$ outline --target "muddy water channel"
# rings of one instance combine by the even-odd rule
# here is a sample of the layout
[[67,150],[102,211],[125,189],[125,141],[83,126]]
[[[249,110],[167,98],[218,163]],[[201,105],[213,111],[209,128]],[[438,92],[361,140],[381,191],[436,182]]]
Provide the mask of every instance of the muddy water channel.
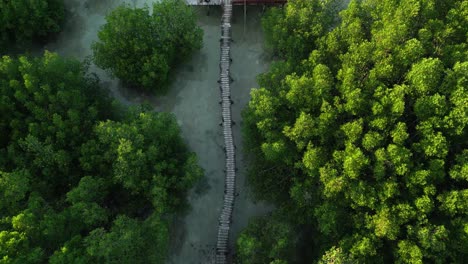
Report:
[[[130,91],[121,86],[119,80],[112,78],[101,69],[91,65],[90,71],[95,72],[117,100],[126,105],[148,102],[158,111],[172,112],[176,117],[181,128],[184,138],[190,147],[198,156],[199,164],[205,171],[205,177],[191,191],[188,198],[190,206],[183,214],[174,217],[169,254],[167,263],[186,264],[212,262],[216,240],[218,217],[221,210],[224,188],[224,175],[225,157],[222,149],[223,143],[220,124],[221,120],[219,100],[220,96],[217,81],[219,77],[219,44],[221,9],[217,7],[194,7],[199,16],[199,25],[204,29],[204,46],[188,61],[173,71],[172,83],[166,94],[154,96],[144,95]],[[245,21],[243,7],[235,7],[232,26],[234,42],[231,47],[233,61],[231,72],[234,81],[232,85],[233,119],[236,123],[233,129],[235,143],[237,147],[236,157],[238,170],[237,187],[240,196],[236,198],[231,237],[231,245],[252,216],[264,214],[272,208],[267,205],[253,202],[250,198],[248,189],[245,184],[246,167],[242,151],[241,126],[241,110],[248,102],[250,89],[257,86],[256,75],[267,70],[270,60],[263,50],[263,37],[260,24],[262,9],[258,7],[248,7]],[[104,15],[124,1],[106,0],[67,0],[67,8],[69,13],[64,31],[54,43],[49,43],[45,48],[65,56],[72,56],[84,61],[92,54],[91,43],[96,40],[99,27],[105,23]],[[126,1],[138,7],[155,1]]]

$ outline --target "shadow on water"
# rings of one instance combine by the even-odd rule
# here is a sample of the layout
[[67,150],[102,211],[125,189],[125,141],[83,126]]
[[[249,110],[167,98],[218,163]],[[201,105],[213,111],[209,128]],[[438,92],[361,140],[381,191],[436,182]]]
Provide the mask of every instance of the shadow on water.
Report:
[[[181,208],[177,213],[168,216],[170,225],[169,226],[169,232],[168,255],[179,255],[181,251],[184,246],[187,236],[187,226],[186,219],[192,209],[193,209],[188,202],[185,207]],[[209,191],[211,187],[209,183],[208,178],[215,172],[210,172],[199,180],[191,190],[191,196],[196,198],[200,197],[204,195]],[[190,248],[198,253],[198,255],[202,255],[209,258],[214,254],[214,250],[213,245],[208,244],[190,243]]]

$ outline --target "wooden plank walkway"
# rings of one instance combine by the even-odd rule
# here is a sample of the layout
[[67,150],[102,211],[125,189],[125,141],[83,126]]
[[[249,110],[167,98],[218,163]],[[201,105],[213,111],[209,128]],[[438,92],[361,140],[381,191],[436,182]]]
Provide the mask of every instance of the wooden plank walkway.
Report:
[[231,31],[232,4],[231,0],[224,0],[222,20],[221,19],[220,59],[220,75],[219,84],[221,95],[222,121],[226,158],[225,181],[225,187],[223,205],[221,214],[219,220],[217,239],[215,264],[223,264],[227,263],[227,258],[229,251],[229,247],[228,242],[235,196],[235,183],[236,177],[235,154],[235,148],[233,139],[232,128],[233,123],[231,113],[231,109],[230,84],[231,80],[230,73],[230,64],[231,60],[230,53]]
[[221,5],[224,0],[191,0],[186,0],[187,4],[190,5],[205,5],[203,6],[212,5]]
[[[284,4],[288,1],[286,0],[232,0],[232,5],[245,5],[243,4],[250,5],[273,5]],[[186,0],[187,4],[190,5],[199,5],[203,6],[218,5],[222,5],[224,0]]]
[[235,5],[275,5],[282,5],[286,3],[288,1],[286,0],[232,0],[232,4]]

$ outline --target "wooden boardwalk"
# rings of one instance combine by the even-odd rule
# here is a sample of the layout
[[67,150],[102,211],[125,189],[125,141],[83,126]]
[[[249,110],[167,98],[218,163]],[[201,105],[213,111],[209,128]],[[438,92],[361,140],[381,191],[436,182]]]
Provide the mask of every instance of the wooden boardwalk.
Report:
[[219,218],[218,232],[217,236],[216,255],[215,264],[222,264],[227,263],[227,259],[229,251],[229,247],[228,242],[235,196],[235,182],[236,178],[235,155],[235,148],[233,139],[232,128],[233,122],[231,118],[231,109],[230,84],[231,80],[230,73],[230,67],[231,59],[230,55],[231,29],[232,4],[231,0],[224,0],[222,20],[221,19],[220,59],[220,75],[219,84],[221,95],[222,121],[226,158],[225,181],[225,187],[223,205],[221,214]]
[[[288,1],[286,0],[231,0],[231,4],[234,5],[273,5],[284,4]],[[225,0],[184,0],[186,1],[188,5],[198,5],[205,6],[218,5],[222,5]]]
[[211,5],[221,5],[224,0],[208,0],[210,1],[204,0],[186,0],[187,4],[190,5],[202,5],[206,6]]

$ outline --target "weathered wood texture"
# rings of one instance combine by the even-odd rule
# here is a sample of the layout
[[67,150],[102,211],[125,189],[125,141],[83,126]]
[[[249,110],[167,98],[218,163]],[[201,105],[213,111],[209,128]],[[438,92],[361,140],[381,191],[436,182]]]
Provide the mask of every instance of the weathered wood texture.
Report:
[[190,5],[220,5],[222,4],[224,0],[208,0],[210,1],[204,0],[186,0],[187,4]]
[[[259,4],[266,5],[273,5],[284,4],[288,1],[286,0],[231,0],[231,4],[234,5],[245,5],[243,4],[250,5],[261,5]],[[186,0],[187,4],[190,5],[222,5],[225,0]]]
[[227,256],[229,252],[228,242],[235,196],[235,182],[236,178],[235,155],[235,148],[233,139],[232,126],[233,124],[231,112],[230,81],[231,83],[230,72],[230,64],[231,60],[230,55],[231,31],[232,4],[231,0],[224,0],[223,9],[223,13],[221,23],[221,35],[220,44],[221,48],[220,57],[220,75],[219,84],[221,95],[222,122],[226,157],[225,182],[224,200],[221,214],[219,218],[219,224],[218,228],[215,264],[222,264],[227,263]]

